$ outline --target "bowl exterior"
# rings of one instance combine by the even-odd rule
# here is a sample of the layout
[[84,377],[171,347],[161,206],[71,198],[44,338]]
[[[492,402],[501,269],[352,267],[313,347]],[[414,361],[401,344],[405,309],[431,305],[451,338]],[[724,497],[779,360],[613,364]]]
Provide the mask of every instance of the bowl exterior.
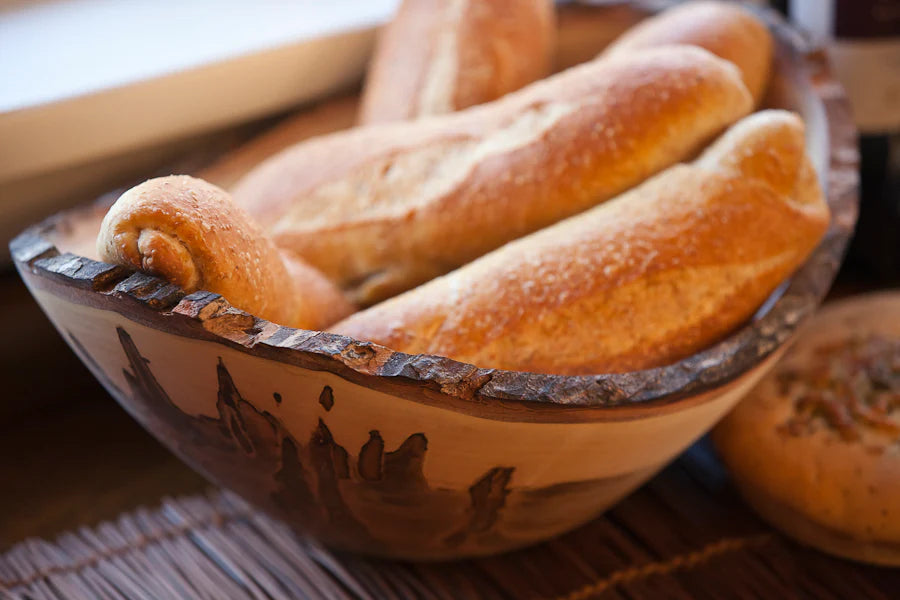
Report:
[[771,359],[725,388],[658,408],[595,408],[571,421],[565,407],[508,409],[503,415],[486,412],[475,402],[459,410],[424,394],[417,398],[375,390],[328,372],[280,362],[214,341],[197,339],[138,322],[123,314],[90,304],[90,292],[63,291],[53,283],[24,272],[33,294],[68,343],[122,406],[180,457],[216,483],[231,489],[295,527],[336,547],[379,556],[434,560],[495,553],[556,536],[596,516],[648,478],[714,424],[770,366]]

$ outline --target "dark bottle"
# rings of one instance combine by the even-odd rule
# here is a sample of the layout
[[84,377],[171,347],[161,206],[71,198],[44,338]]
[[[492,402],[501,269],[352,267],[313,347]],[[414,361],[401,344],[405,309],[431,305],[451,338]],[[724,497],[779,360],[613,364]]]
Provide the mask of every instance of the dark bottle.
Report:
[[829,39],[829,55],[836,72],[850,98],[856,123],[860,133],[861,169],[861,195],[860,216],[856,232],[840,277],[843,282],[879,286],[900,284],[900,0],[787,0],[787,10],[792,21],[815,34]]

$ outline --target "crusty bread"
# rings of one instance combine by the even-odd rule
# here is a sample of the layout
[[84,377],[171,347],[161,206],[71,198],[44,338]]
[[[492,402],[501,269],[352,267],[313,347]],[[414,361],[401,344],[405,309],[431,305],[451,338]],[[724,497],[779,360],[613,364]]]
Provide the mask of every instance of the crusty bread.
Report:
[[393,20],[382,31],[370,67],[363,95],[360,123],[398,121],[451,112],[493,100],[547,75],[550,70],[555,30],[553,0],[403,0]]
[[767,26],[747,9],[733,2],[705,0],[693,0],[669,9],[643,21],[625,32],[608,47],[602,56],[609,57],[624,54],[646,48],[674,44],[687,44],[701,47],[737,66],[741,72],[744,81],[757,103],[764,93],[770,74],[774,43]]
[[[713,439],[743,496],[766,519],[800,541],[830,553],[867,562],[900,566],[900,455],[897,450],[900,421],[900,293],[886,292],[853,298],[826,305],[799,334],[796,342],[772,373],[763,380],[714,431]],[[878,377],[877,386],[868,382]]]
[[187,176],[170,176],[149,180],[125,192],[110,209],[103,221],[97,241],[97,250],[102,260],[131,267],[160,276],[190,292],[202,289],[220,294],[236,307],[280,324],[310,329],[320,329],[350,313],[351,307],[336,288],[317,271],[293,257],[283,257],[280,251],[243,210],[234,204],[226,192],[202,180]]
[[734,66],[697,47],[675,46],[641,51],[576,67],[488,104],[428,120],[366,127],[306,141],[264,162],[234,187],[235,198],[272,234],[278,246],[294,252],[338,284],[354,302],[365,305],[389,297],[449,271],[505,243],[600,203],[693,153],[712,136],[751,110],[751,99]]
[[785,111],[764,111],[740,121],[691,165],[677,165],[612,201],[509,244],[445,276],[354,315],[332,327],[336,332],[413,354],[438,354],[484,367],[559,374],[589,374],[630,371],[672,363],[709,345],[746,320],[783,280],[797,268],[819,242],[830,217],[804,149],[803,125],[799,118]]

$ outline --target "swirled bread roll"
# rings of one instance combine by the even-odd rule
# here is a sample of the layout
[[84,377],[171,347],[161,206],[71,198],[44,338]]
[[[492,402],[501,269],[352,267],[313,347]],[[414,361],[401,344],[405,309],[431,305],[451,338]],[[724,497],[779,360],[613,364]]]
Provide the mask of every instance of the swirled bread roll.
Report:
[[557,374],[590,374],[630,371],[669,364],[709,346],[749,318],[778,285],[806,259],[826,230],[830,215],[804,147],[804,129],[799,117],[784,111],[767,111],[745,118],[725,134],[694,163],[678,165],[609,202],[509,244],[449,274],[354,315],[332,327],[335,332],[405,352],[442,355],[482,367]]
[[362,100],[360,123],[398,121],[451,112],[493,100],[549,74],[555,35],[554,3],[550,0],[403,0],[395,16],[380,35],[369,71]]
[[313,268],[290,256],[285,256],[243,210],[236,206],[226,192],[200,179],[187,176],[168,176],[149,180],[125,192],[112,206],[103,221],[97,241],[97,250],[102,260],[158,275],[190,292],[202,289],[220,294],[233,305],[255,315],[280,324],[308,329],[320,329],[352,312],[350,305],[330,282]]
[[371,304],[439,276],[510,241],[598,204],[695,152],[714,135],[751,110],[752,101],[734,66],[697,47],[674,46],[641,51],[576,67],[487,104],[426,120],[366,127],[309,140],[267,160],[239,182],[233,191],[236,201],[270,232],[278,246],[295,253],[334,281],[356,304]]
[[601,56],[608,58],[651,47],[674,44],[686,44],[701,47],[737,66],[756,103],[761,99],[770,76],[774,42],[766,25],[746,8],[732,2],[705,0],[693,0],[673,7],[643,21],[625,32],[610,45]]

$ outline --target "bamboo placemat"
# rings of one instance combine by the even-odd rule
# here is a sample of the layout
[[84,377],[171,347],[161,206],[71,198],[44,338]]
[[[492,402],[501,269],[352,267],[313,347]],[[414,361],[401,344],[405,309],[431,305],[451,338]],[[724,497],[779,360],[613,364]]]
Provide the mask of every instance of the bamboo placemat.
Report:
[[765,526],[746,509],[735,494],[705,442],[694,447],[650,483],[598,519],[569,534],[536,547],[496,557],[454,563],[416,564],[381,561],[332,552],[314,541],[300,538],[226,491],[167,500],[158,509],[141,508],[99,526],[66,533],[54,541],[26,540],[0,557],[0,599],[105,599],[140,600],[176,598],[224,599],[351,598],[380,599],[508,599],[572,600],[591,598],[815,598],[900,598],[900,571],[861,566],[794,545]]

